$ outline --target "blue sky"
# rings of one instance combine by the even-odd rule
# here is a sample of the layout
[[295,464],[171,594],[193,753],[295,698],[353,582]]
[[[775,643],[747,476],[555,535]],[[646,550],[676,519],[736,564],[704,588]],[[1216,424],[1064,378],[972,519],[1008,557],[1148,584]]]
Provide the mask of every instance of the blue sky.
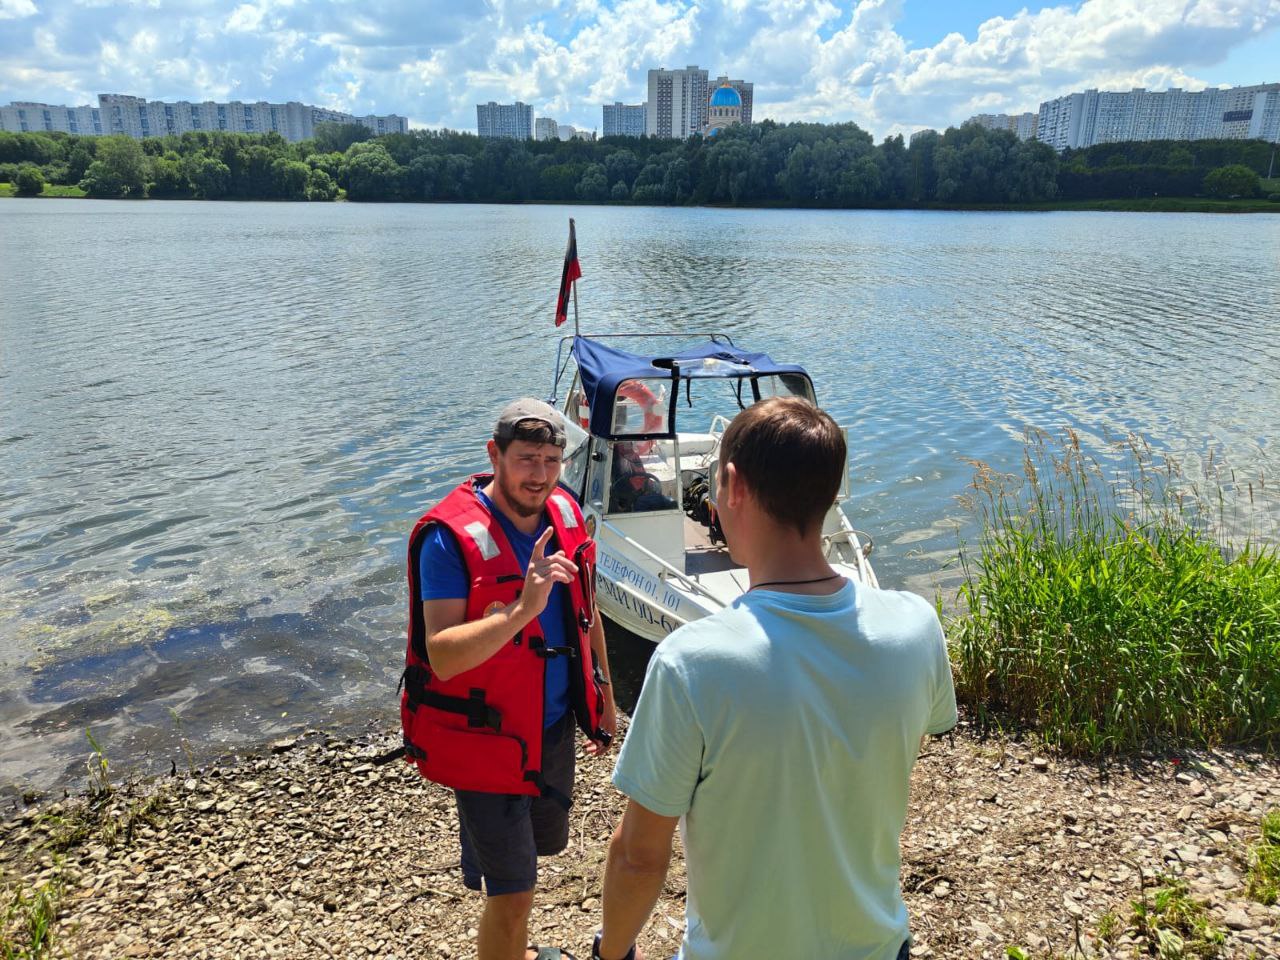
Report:
[[648,67],[695,65],[755,82],[755,115],[780,120],[855,121],[877,136],[960,123],[973,113],[1034,110],[1043,99],[1081,89],[1184,88],[1280,81],[1280,0],[1097,0],[1049,5],[970,0],[341,0],[0,0],[0,103],[15,99],[75,104],[94,102],[99,92],[131,93],[154,99],[296,100],[363,113],[401,113],[416,126],[474,129],[476,102],[524,100],[540,115],[592,129],[600,126],[601,103],[643,101]]

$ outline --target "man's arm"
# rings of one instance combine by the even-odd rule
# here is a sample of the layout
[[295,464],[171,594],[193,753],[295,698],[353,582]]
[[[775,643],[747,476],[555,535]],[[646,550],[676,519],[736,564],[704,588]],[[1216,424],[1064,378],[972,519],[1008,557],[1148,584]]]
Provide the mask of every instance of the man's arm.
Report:
[[606,863],[603,893],[603,930],[599,951],[602,960],[616,960],[625,956],[640,934],[652,913],[662,889],[672,853],[672,840],[679,818],[662,816],[649,810],[634,800],[630,800],[611,842]]
[[480,620],[465,622],[466,599],[443,599],[422,601],[428,660],[432,670],[441,680],[447,680],[488,660],[545,609],[551,590],[556,583],[570,583],[578,569],[561,550],[549,557],[544,553],[553,531],[549,526],[535,544],[521,595],[516,602]]
[[[602,731],[612,737],[616,736],[617,726],[616,707],[606,646],[603,622],[598,607],[593,612],[593,621],[590,633],[590,644],[603,677],[609,682],[603,686],[604,708],[601,718],[600,725]],[[598,741],[589,740],[584,747],[587,754],[594,756],[603,754],[609,750],[611,744],[603,744]]]

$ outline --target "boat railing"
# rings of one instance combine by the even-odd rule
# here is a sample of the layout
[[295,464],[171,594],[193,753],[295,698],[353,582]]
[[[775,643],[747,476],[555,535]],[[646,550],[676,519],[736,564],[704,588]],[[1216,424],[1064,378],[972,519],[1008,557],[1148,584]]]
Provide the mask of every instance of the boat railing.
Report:
[[663,581],[674,578],[691,591],[711,601],[720,607],[727,606],[724,602],[696,581],[633,538],[614,524],[602,517],[601,522],[602,527],[623,541],[630,547],[659,566],[659,579]]
[[599,340],[608,339],[665,338],[678,338],[688,340],[704,338],[731,346],[735,346],[731,336],[719,331],[695,330],[691,331],[649,332],[568,335],[561,337],[558,344],[553,383],[548,403],[555,406],[558,401],[558,387],[570,360],[570,354],[566,353],[565,346],[579,336],[585,339]]

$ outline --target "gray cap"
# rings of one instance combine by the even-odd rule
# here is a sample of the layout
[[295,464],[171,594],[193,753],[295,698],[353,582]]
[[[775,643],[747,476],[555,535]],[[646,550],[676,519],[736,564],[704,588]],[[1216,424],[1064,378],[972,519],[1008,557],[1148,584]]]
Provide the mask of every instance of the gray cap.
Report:
[[521,398],[510,403],[502,410],[494,427],[494,439],[499,440],[513,440],[517,426],[523,421],[534,420],[547,424],[552,429],[554,445],[564,448],[566,439],[563,417],[552,407],[543,401],[532,398]]

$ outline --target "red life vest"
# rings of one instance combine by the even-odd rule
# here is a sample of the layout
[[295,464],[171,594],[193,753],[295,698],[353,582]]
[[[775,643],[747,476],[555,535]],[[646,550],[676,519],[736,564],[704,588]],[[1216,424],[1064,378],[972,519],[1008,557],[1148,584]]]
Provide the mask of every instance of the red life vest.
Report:
[[410,536],[408,555],[410,609],[405,673],[401,709],[406,758],[429,780],[457,789],[496,793],[540,795],[543,791],[541,754],[546,660],[554,656],[570,656],[570,704],[580,727],[590,739],[606,739],[599,726],[604,704],[589,636],[594,614],[595,542],[588,536],[581,511],[572,497],[558,488],[549,497],[545,511],[554,530],[555,544],[578,566],[578,577],[568,585],[569,609],[565,609],[567,647],[548,649],[537,617],[484,663],[443,681],[429,669],[419,581],[419,561],[424,535],[431,524],[442,524],[452,533],[461,552],[470,582],[464,619],[476,621],[517,600],[526,576],[498,521],[477,497],[476,490],[491,478],[480,474],[464,482],[417,522]]

